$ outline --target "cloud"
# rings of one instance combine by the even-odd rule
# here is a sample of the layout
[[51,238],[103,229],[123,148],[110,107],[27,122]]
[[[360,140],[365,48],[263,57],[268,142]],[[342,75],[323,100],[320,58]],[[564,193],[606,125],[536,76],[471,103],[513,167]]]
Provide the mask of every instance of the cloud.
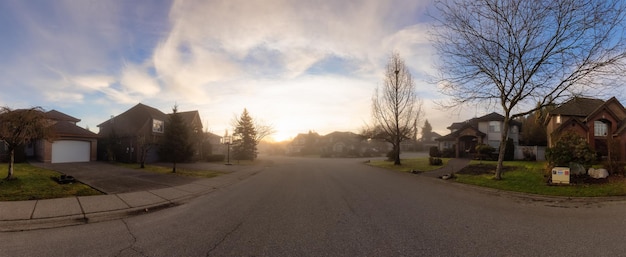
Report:
[[58,91],[48,91],[50,92],[45,92],[45,94],[46,98],[50,101],[57,102],[70,102],[74,103],[83,102],[84,99],[83,94],[79,93],[68,92]]
[[[380,41],[386,37],[392,35],[395,28],[403,26],[389,16],[411,15],[422,11],[425,4],[417,1],[405,1],[387,2],[370,0],[355,2],[333,1],[292,1],[276,0],[258,1],[231,0],[227,1],[174,1],[169,17],[172,29],[155,50],[153,59],[156,71],[166,86],[171,90],[196,102],[204,100],[215,91],[215,82],[221,82],[244,78],[255,79],[263,78],[282,79],[290,79],[305,75],[307,70],[319,62],[331,56],[336,56],[351,61],[351,68],[368,76],[379,65],[379,61],[390,52]],[[272,71],[269,74],[262,71]]]
[[147,68],[136,65],[135,64],[127,63],[124,68],[121,75],[120,84],[124,90],[132,94],[136,94],[141,95],[145,97],[152,97],[157,95],[161,91],[160,89],[159,82],[150,74],[148,72]]

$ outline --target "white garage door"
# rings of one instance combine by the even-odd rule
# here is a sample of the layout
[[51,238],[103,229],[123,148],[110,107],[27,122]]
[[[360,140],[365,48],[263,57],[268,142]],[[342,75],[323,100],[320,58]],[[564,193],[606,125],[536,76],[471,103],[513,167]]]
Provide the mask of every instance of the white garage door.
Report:
[[90,162],[90,142],[82,141],[60,140],[52,143],[52,151],[51,162],[54,163],[80,162]]

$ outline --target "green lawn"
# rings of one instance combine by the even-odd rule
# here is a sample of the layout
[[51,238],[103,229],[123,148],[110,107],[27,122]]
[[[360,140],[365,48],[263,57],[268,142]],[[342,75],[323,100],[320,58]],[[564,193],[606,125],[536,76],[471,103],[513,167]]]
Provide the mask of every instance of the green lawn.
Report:
[[8,175],[8,164],[4,163],[0,165],[0,201],[10,201],[33,200],[68,197],[73,196],[79,196],[98,195],[102,193],[82,183],[65,184],[63,185],[59,184],[52,179],[54,177],[59,177],[60,173],[53,171],[32,166],[26,163],[21,163],[15,164],[14,171],[14,179],[8,180],[3,179]]
[[[473,175],[456,173],[456,182],[484,187],[510,191],[521,192],[542,195],[559,196],[582,197],[621,196],[626,195],[626,180],[622,177],[613,177],[606,183],[601,184],[555,185],[547,185],[547,179],[545,171],[546,162],[511,161],[504,164],[507,169],[503,174],[503,180],[494,180],[495,167],[487,174],[481,174]],[[416,158],[414,159],[402,159],[402,166],[394,166],[393,162],[383,161],[370,161],[369,165],[398,171],[409,172],[412,170],[427,171],[445,167],[450,159],[442,158],[444,166],[432,166],[428,164],[428,158]],[[494,161],[472,161],[469,165],[489,165],[494,166],[498,163]]]
[[[617,196],[626,195],[626,181],[620,177],[612,179],[607,183],[601,184],[568,185],[556,186],[551,186],[546,184],[545,169],[546,162],[531,162],[515,161],[513,162],[505,162],[505,167],[510,167],[511,170],[503,173],[502,180],[494,180],[494,174],[471,175],[465,174],[456,174],[456,181],[462,183],[503,190],[543,195],[582,197]],[[483,164],[496,164],[496,162],[492,162],[482,161]],[[478,161],[472,161],[469,165],[475,165],[479,163]]]
[[206,170],[202,170],[184,169],[177,167],[177,173],[172,173],[172,166],[168,167],[155,165],[145,165],[145,168],[143,169],[140,168],[139,164],[120,163],[116,163],[116,165],[122,166],[127,168],[141,170],[149,172],[152,172],[164,174],[172,174],[184,176],[203,178],[210,178],[218,176],[224,173],[223,172]]
[[401,159],[401,164],[403,165],[397,166],[394,165],[393,161],[378,160],[368,163],[369,165],[378,167],[400,171],[405,172],[410,172],[413,170],[419,171],[421,172],[430,171],[444,167],[448,162],[451,158],[441,158],[444,165],[438,166],[429,165],[429,161],[428,158],[414,158],[412,159]]

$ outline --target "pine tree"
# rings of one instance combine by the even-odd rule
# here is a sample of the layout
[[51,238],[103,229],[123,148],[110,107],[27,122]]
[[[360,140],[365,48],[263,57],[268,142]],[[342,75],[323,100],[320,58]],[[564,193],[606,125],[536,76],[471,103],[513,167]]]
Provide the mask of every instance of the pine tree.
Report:
[[422,132],[421,130],[422,136],[421,141],[430,142],[431,140],[430,141],[432,131],[432,127],[428,120],[425,120],[424,125],[422,128]]
[[252,117],[248,113],[247,109],[244,108],[242,115],[236,120],[234,136],[236,139],[233,144],[233,152],[235,159],[240,160],[254,160],[257,155],[257,142],[256,138],[257,134]]
[[164,132],[159,153],[161,158],[166,161],[171,161],[173,165],[172,173],[176,173],[176,164],[187,160],[193,154],[192,146],[189,135],[189,129],[177,110],[176,104],[173,108],[173,113],[169,115],[169,118],[164,127]]

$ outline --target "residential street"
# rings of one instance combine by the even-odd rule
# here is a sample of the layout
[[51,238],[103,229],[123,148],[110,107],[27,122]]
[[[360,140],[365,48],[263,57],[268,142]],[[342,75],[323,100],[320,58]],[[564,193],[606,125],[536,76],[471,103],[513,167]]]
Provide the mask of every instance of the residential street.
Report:
[[421,175],[402,173],[366,166],[363,159],[336,159],[265,157],[269,164],[260,172],[239,182],[196,198],[185,204],[151,213],[118,220],[53,229],[0,233],[0,256],[623,256],[626,252],[626,214],[626,201],[580,201],[535,199],[464,186]]

